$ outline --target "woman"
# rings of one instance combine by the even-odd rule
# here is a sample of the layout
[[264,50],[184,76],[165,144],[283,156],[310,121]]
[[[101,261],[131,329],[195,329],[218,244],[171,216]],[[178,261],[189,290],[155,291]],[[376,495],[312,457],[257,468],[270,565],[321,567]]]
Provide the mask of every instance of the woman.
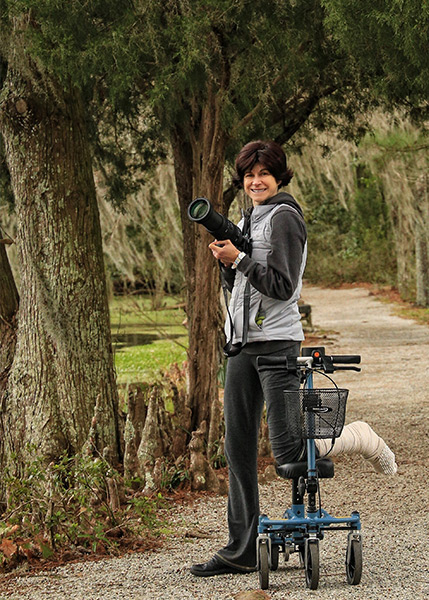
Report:
[[[227,334],[234,346],[244,344],[240,353],[228,359],[224,399],[226,433],[225,440],[225,452],[229,468],[228,520],[230,537],[228,544],[206,563],[191,567],[191,572],[198,576],[209,576],[224,573],[243,573],[256,570],[256,537],[259,508],[257,476],[257,452],[259,425],[265,399],[271,444],[274,456],[279,464],[301,460],[304,456],[305,447],[302,441],[291,436],[285,414],[283,389],[299,389],[298,375],[272,371],[257,373],[256,357],[263,354],[298,356],[300,351],[300,342],[304,339],[297,302],[300,294],[306,258],[307,234],[301,208],[291,195],[278,192],[279,188],[288,184],[293,174],[287,165],[286,157],[281,147],[274,142],[255,141],[246,145],[237,156],[235,181],[252,200],[252,207],[246,216],[252,241],[252,255],[241,252],[228,240],[220,242],[215,241],[209,246],[215,258],[224,263],[226,280],[233,286],[229,309],[234,329],[227,324]],[[250,285],[250,300],[247,323],[243,323],[244,293],[248,281]],[[243,230],[244,220],[239,225]]]
[[[259,355],[298,356],[303,335],[298,306],[307,251],[307,233],[301,208],[292,196],[278,190],[290,182],[293,174],[282,148],[274,142],[255,141],[244,146],[237,156],[235,182],[238,187],[243,187],[253,205],[239,224],[240,228],[249,232],[252,240],[252,255],[239,251],[229,240],[215,241],[209,245],[214,257],[222,263],[225,278],[232,292],[229,308],[231,319],[227,319],[226,334],[235,353],[228,361],[224,396],[225,434],[225,453],[229,469],[228,521],[230,541],[206,563],[193,565],[190,571],[195,575],[204,577],[228,573],[246,573],[256,570],[256,544],[259,503],[257,476],[257,456],[259,428],[263,407],[265,401],[270,440],[274,457],[279,465],[305,460],[306,444],[292,435],[286,413],[283,390],[297,390],[300,384],[298,374],[277,370],[258,372],[256,361]],[[353,430],[348,437],[356,440],[359,436]],[[370,453],[374,464],[374,457],[379,449]]]

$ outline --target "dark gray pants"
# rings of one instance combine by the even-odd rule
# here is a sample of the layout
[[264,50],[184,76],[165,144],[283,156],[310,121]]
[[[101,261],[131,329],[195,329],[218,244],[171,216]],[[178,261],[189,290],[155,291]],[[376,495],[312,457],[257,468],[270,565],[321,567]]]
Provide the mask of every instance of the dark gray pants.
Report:
[[[274,457],[279,465],[302,459],[304,446],[303,440],[292,437],[288,425],[283,390],[295,390],[299,388],[299,377],[294,373],[289,373],[284,369],[258,372],[256,363],[257,355],[242,351],[239,355],[228,360],[224,400],[225,423],[226,427],[225,452],[229,470],[228,520],[229,532],[229,543],[216,554],[224,562],[242,568],[254,569],[256,565],[256,542],[259,511],[259,500],[257,476],[257,459],[260,422],[265,399],[270,440]],[[286,348],[271,355],[299,356],[300,342],[289,343]]]

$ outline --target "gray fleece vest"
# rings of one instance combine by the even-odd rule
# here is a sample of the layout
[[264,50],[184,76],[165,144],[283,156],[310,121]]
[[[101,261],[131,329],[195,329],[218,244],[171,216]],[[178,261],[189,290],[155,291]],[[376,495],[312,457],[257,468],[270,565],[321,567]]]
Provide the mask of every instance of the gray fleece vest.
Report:
[[[298,283],[290,299],[284,301],[271,298],[261,293],[251,285],[251,292],[249,318],[248,343],[282,340],[303,341],[304,337],[297,303],[300,295],[307,254],[307,244],[305,244]],[[271,248],[270,243],[272,227],[272,217],[277,210],[285,210],[297,212],[294,208],[283,204],[276,204],[272,205],[263,205],[254,207],[251,217],[252,258],[259,263],[265,265],[267,264],[267,256]],[[247,278],[237,269],[229,307],[234,327],[234,332],[232,343],[235,344],[242,341],[243,321],[243,310],[244,290]],[[228,318],[225,328],[227,339],[231,338],[229,320]],[[238,226],[242,228],[245,221],[241,220]]]

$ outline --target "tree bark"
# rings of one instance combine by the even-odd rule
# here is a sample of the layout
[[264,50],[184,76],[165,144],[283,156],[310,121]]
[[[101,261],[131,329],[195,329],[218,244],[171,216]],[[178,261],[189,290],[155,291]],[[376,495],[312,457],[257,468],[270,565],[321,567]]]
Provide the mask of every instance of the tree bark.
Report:
[[172,143],[176,183],[179,200],[184,243],[185,276],[187,283],[187,309],[189,340],[188,360],[189,364],[189,405],[192,411],[191,431],[195,431],[205,422],[207,426],[208,438],[212,444],[220,436],[220,411],[215,410],[219,402],[217,378],[220,362],[220,334],[222,322],[222,315],[220,305],[220,287],[219,268],[207,246],[214,238],[200,225],[196,225],[189,220],[187,210],[190,202],[197,196],[207,197],[216,211],[222,212],[223,184],[223,167],[225,158],[226,138],[220,128],[220,95],[209,89],[207,101],[200,114],[191,116],[191,122],[198,123],[198,127],[190,127],[177,128],[172,134]]
[[425,307],[429,307],[429,195],[428,176],[426,172],[419,179],[416,184],[416,195],[417,199],[416,208],[417,212],[415,238],[416,242],[416,303],[421,306]]
[[429,307],[429,235],[428,230],[423,229],[419,223],[416,226],[416,303],[421,306],[425,307]]
[[20,263],[21,287],[16,353],[9,377],[7,399],[2,412],[7,458],[14,454],[13,466],[19,469],[34,452],[50,461],[65,451],[76,453],[82,449],[91,431],[91,451],[105,454],[112,462],[119,458],[117,411],[118,400],[114,374],[100,225],[92,171],[92,162],[86,133],[83,102],[76,91],[67,91],[25,59],[23,53],[10,62],[0,101],[0,121],[16,204],[18,227],[17,239]]

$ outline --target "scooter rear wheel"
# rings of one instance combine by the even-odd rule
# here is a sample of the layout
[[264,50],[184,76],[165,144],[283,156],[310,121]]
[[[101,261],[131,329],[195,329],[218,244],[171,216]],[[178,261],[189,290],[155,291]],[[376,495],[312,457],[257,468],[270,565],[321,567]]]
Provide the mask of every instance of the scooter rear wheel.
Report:
[[264,540],[259,543],[258,547],[259,557],[259,583],[262,590],[268,589],[269,585],[269,564],[268,541]]
[[317,589],[319,581],[319,543],[317,539],[315,540],[306,540],[305,549],[305,556],[304,560],[305,564],[305,568],[306,586],[310,589],[314,590]]

